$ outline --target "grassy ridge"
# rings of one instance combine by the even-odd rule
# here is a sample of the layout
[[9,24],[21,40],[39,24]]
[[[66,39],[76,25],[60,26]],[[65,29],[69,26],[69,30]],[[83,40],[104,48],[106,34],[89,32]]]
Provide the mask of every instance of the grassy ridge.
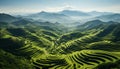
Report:
[[[84,32],[82,28],[82,31],[77,29],[77,32],[76,30],[72,31],[69,32],[64,26],[50,23],[48,22],[33,23],[28,21],[22,20],[22,23],[26,23],[24,25],[19,21],[12,23],[1,23],[0,34],[0,53],[1,57],[0,57],[3,61],[0,63],[3,69],[10,67],[16,69],[17,65],[16,67],[15,64],[18,64],[18,67],[20,67],[20,69],[26,68],[31,69],[57,69],[87,69],[85,68],[92,69],[98,69],[105,68],[105,64],[107,66],[106,69],[118,68],[119,69],[120,51],[120,44],[119,35],[118,35],[120,32],[119,30],[120,26],[119,24],[115,24],[103,25],[101,27],[95,26],[89,29],[85,29],[85,31]],[[9,63],[12,63],[11,60],[15,62],[16,63],[11,64]],[[7,55],[5,54],[6,52],[7,54]],[[6,58],[7,60],[7,61],[5,60]],[[4,67],[5,65],[6,67],[6,68]],[[20,24],[15,24],[18,23]]]

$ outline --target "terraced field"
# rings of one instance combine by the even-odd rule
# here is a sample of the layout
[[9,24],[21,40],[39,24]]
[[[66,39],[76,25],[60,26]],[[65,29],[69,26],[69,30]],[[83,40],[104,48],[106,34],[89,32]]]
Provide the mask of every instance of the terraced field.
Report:
[[93,69],[100,65],[101,64],[112,62],[113,63],[119,60],[120,60],[120,52],[111,52],[99,50],[84,50],[80,51],[71,53],[73,54],[61,55],[63,56],[59,55],[50,55],[43,58],[41,58],[34,60],[33,64],[34,64],[36,68],[47,69]]
[[[43,22],[35,21],[21,19],[21,20],[16,21],[11,23],[6,23],[0,22],[1,26],[0,27],[0,56],[0,67],[1,65],[3,69],[10,69],[8,68],[14,69],[120,69],[120,29],[120,23],[112,22],[104,22],[97,20],[85,23],[85,25],[81,25],[77,27],[67,27],[67,26],[60,23]],[[17,63],[10,64],[13,62],[10,59],[14,60]],[[17,64],[21,67],[17,68]],[[9,67],[4,67],[7,66]]]

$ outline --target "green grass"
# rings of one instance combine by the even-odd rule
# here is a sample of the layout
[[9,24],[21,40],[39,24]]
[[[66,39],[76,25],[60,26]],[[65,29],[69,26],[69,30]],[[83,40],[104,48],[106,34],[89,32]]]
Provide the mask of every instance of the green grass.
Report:
[[[120,51],[120,47],[119,42],[120,44],[119,35],[116,35],[120,32],[114,26],[112,30],[110,28],[103,30],[105,29],[95,29],[97,28],[84,31],[71,31],[69,32],[55,25],[54,24],[49,26],[49,25],[46,24],[45,26],[40,25],[31,24],[16,26],[12,25],[12,27],[5,24],[5,27],[2,27],[0,30],[0,52],[0,58],[3,60],[0,63],[3,69],[5,69],[4,65],[5,66],[10,68],[16,69],[17,65],[16,67],[15,64],[18,64],[18,68],[26,67],[24,68],[29,69],[31,68],[34,69],[34,68],[39,69],[98,69],[105,68],[107,69],[109,66],[109,69],[118,67],[117,68],[119,69]],[[5,54],[3,54],[3,52],[7,53],[7,55]],[[106,31],[106,30],[110,30],[107,33]],[[98,35],[102,35],[104,37],[102,37]],[[106,32],[107,34],[106,34],[102,32]],[[12,62],[13,60],[13,64]],[[105,66],[106,64],[106,68]]]
[[43,68],[58,69],[62,68],[64,69],[68,68],[69,69],[76,69],[74,68],[79,69],[84,69],[88,68],[91,69],[95,68],[100,65],[103,64],[110,63],[114,63],[119,60],[120,60],[120,52],[112,52],[100,50],[81,50],[83,51],[74,52],[70,54],[64,55],[50,55],[40,59],[34,60],[34,65],[37,67]]

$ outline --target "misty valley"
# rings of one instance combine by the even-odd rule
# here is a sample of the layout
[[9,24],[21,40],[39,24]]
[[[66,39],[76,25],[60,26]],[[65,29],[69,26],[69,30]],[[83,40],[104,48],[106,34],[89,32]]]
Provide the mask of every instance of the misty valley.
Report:
[[54,12],[48,12],[42,11],[38,13],[36,13],[25,15],[13,15],[4,13],[0,13],[0,69],[120,69],[120,13],[100,12],[95,11],[91,12],[85,12],[69,10],[62,10],[64,11]]

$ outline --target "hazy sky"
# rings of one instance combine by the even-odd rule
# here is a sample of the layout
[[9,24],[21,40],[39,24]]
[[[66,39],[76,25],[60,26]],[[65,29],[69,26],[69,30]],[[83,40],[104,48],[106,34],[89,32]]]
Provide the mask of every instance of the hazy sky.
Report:
[[0,14],[1,12],[10,13],[26,13],[30,12],[28,13],[34,12],[47,11],[51,12],[60,11],[66,9],[70,9],[84,11],[102,11],[107,12],[105,11],[114,12],[120,12],[120,0],[0,0]]

